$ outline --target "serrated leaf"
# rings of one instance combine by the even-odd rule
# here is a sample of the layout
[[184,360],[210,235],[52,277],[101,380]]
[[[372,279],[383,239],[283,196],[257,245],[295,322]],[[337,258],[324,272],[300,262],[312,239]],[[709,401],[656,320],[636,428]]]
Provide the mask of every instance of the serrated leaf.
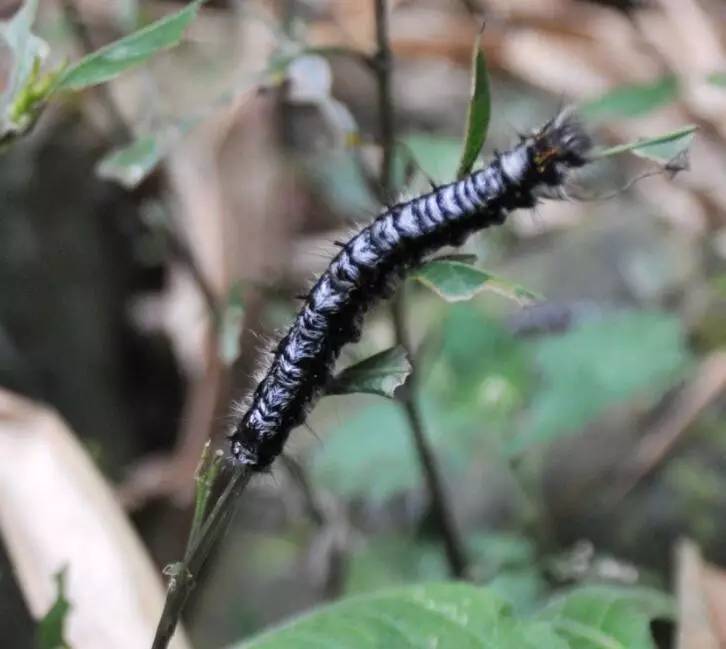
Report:
[[469,174],[486,140],[490,118],[491,104],[488,75],[485,58],[481,46],[481,31],[475,40],[472,58],[472,71],[471,92],[467,117],[467,126],[463,150],[457,172],[457,177],[461,178]]
[[445,260],[440,259],[429,261],[415,271],[411,276],[448,302],[455,302],[469,300],[484,290],[493,292],[513,300],[521,304],[527,304],[542,299],[537,294],[521,286],[457,260]]
[[518,453],[534,444],[547,442],[576,431],[613,405],[635,398],[654,400],[682,376],[688,360],[683,331],[677,318],[654,312],[622,312],[595,322],[588,322],[559,336],[548,337],[533,344],[536,360],[542,375],[543,387],[535,396],[530,407],[529,417],[523,430],[510,441],[508,451]]
[[71,608],[70,602],[67,600],[65,582],[67,569],[63,567],[54,577],[56,584],[57,592],[56,599],[48,611],[38,623],[36,630],[36,643],[37,649],[69,649],[69,646],[65,640],[64,629],[67,616]]
[[669,619],[673,617],[673,605],[668,597],[656,591],[642,588],[629,588],[606,586],[586,586],[571,591],[557,598],[541,611],[538,618],[552,623],[557,632],[567,639],[571,649],[657,649],[650,631],[650,622],[654,619]]
[[679,91],[677,78],[672,75],[667,75],[653,82],[648,83],[624,85],[616,88],[606,93],[597,99],[587,102],[580,107],[578,113],[588,120],[594,121],[641,116],[673,101],[677,98]]
[[567,644],[544,623],[523,621],[513,618],[506,602],[489,590],[462,583],[434,583],[385,591],[375,594],[353,597],[310,613],[281,628],[275,629],[249,641],[235,645],[236,649],[272,649],[338,647],[349,649],[397,648],[416,649],[480,649],[567,649]]
[[666,165],[683,153],[688,150],[693,139],[693,135],[698,127],[694,125],[688,125],[670,133],[660,136],[636,141],[616,146],[596,152],[592,158],[601,159],[628,152]]
[[411,371],[411,366],[405,350],[398,345],[367,358],[345,369],[334,378],[326,393],[330,395],[356,393],[368,393],[393,398],[396,388],[403,384]]
[[66,69],[57,82],[56,90],[78,90],[111,80],[126,71],[143,63],[156,53],[175,46],[179,43],[187,27],[194,18],[204,0],[195,0],[180,11],[165,17],[88,55]]

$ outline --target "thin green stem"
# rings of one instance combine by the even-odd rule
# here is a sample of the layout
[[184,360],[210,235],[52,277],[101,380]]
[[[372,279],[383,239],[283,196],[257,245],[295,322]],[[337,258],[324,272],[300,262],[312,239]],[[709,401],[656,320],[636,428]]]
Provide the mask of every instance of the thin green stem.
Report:
[[248,483],[253,473],[247,466],[239,465],[234,467],[234,471],[221,495],[198,533],[196,541],[191,542],[183,560],[172,568],[172,575],[170,579],[165,604],[158,624],[151,649],[167,649],[169,643],[179,622],[185,604],[196,583],[195,579],[205,562],[213,546],[223,533],[231,519],[236,501]]

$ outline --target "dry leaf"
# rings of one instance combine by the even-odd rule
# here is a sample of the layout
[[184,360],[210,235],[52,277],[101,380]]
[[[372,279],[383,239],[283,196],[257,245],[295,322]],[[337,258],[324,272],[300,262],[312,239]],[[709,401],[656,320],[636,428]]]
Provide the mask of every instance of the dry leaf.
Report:
[[[158,572],[107,484],[75,437],[54,411],[0,389],[0,530],[30,612],[38,619],[52,606],[55,594],[54,573],[67,566],[67,595],[72,607],[67,619],[66,636],[73,649],[124,649],[149,646],[163,603],[164,592]],[[186,649],[189,645],[180,633],[172,645],[177,649]]]

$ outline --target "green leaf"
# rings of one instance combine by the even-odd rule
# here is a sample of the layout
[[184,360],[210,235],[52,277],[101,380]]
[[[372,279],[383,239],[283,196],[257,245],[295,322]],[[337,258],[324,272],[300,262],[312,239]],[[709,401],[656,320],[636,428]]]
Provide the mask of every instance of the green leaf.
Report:
[[541,299],[541,297],[525,288],[467,264],[456,260],[445,260],[440,259],[427,262],[415,271],[411,276],[433,291],[448,302],[455,302],[468,300],[485,290],[493,292],[513,300],[520,304],[527,304]]
[[697,128],[695,125],[688,125],[670,133],[657,137],[640,140],[598,151],[592,156],[596,159],[601,159],[628,152],[666,165],[673,160],[680,154],[688,150],[693,139],[694,134]]
[[70,649],[64,638],[64,629],[67,616],[71,608],[70,604],[66,597],[66,576],[67,568],[63,567],[54,577],[57,589],[56,599],[49,610],[39,622],[36,631],[36,645],[38,649]]
[[370,649],[386,648],[427,649],[525,649],[567,649],[567,644],[544,623],[521,621],[513,618],[507,603],[489,590],[462,583],[435,583],[391,590],[374,594],[354,597],[319,609],[294,621],[290,624],[273,630],[249,641],[236,645],[236,649],[319,649],[323,648]]
[[676,318],[656,312],[624,312],[593,322],[589,322],[560,336],[549,337],[535,343],[533,349],[542,375],[543,387],[534,397],[525,427],[509,444],[510,453],[519,453],[535,443],[543,443],[574,432],[615,404],[636,398],[655,399],[682,377],[688,358],[682,328]]
[[[384,502],[394,494],[414,488],[420,484],[420,470],[416,462],[408,424],[399,405],[391,401],[362,397],[355,399],[364,403],[359,410],[348,413],[341,425],[334,428],[315,452],[312,465],[312,473],[316,481],[342,497],[362,497],[375,502]],[[429,423],[431,412],[425,402],[422,406]]]
[[165,17],[88,55],[64,71],[57,82],[55,90],[78,90],[111,80],[127,70],[143,63],[156,53],[175,46],[179,43],[187,27],[193,19],[204,0],[195,0],[180,11]]
[[469,174],[485,142],[489,125],[491,109],[491,104],[487,66],[481,46],[481,31],[475,40],[472,58],[472,71],[471,94],[467,117],[467,127],[464,146],[457,172],[457,177],[461,178]]
[[672,75],[667,75],[653,82],[640,84],[625,85],[615,88],[596,99],[583,104],[578,111],[585,119],[593,121],[601,121],[626,117],[642,116],[662,106],[672,102],[678,97],[679,90],[677,78]]
[[461,144],[458,138],[422,133],[407,134],[403,139],[402,145],[414,159],[417,165],[424,173],[429,178],[438,183],[449,182],[454,176],[458,167],[461,154]]
[[656,591],[640,588],[630,588],[599,586],[587,586],[573,590],[550,603],[538,616],[542,620],[550,622],[561,635],[567,639],[571,649],[657,649],[650,631],[650,623],[654,618],[669,619],[673,617],[673,608],[670,598]]
[[393,398],[395,390],[404,383],[412,368],[405,350],[400,346],[395,346],[372,356],[345,369],[334,378],[326,393],[330,395],[356,393],[368,393]]
[[[530,360],[524,353],[524,344],[499,325],[481,314],[469,304],[454,304],[445,310],[445,320],[440,332],[434,334],[438,342],[436,360],[422,374],[419,399],[428,438],[446,472],[462,474],[472,467],[472,463],[489,462],[499,444],[497,440],[505,432],[511,430],[511,417],[521,406],[531,383]],[[381,504],[397,494],[420,488],[421,474],[412,445],[410,428],[398,404],[375,397],[363,395],[349,400],[355,408],[347,408],[345,417],[336,417],[324,433],[324,443],[316,445],[312,458],[311,471],[316,482],[342,497],[359,498]],[[339,412],[346,405],[330,404],[330,410]]]
[[114,150],[102,158],[97,165],[96,172],[103,179],[115,181],[127,189],[133,189],[142,181],[159,162],[166,152],[158,137],[153,135],[149,135],[139,138],[128,145]]

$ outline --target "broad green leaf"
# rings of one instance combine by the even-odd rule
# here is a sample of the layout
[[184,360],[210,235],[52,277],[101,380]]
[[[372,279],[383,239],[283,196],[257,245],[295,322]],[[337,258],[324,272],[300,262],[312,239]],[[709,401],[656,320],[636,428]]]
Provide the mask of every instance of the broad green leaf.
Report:
[[550,622],[560,635],[567,639],[571,649],[656,649],[650,630],[650,622],[655,619],[669,619],[673,617],[673,608],[670,598],[656,591],[646,589],[602,586],[588,586],[575,589],[553,601],[541,611],[538,617],[544,621]]
[[[524,343],[516,338],[498,322],[485,316],[469,303],[452,305],[447,310],[441,333],[441,342],[438,355],[426,377],[424,387],[436,396],[437,400],[446,406],[449,417],[457,413],[471,425],[472,443],[481,448],[489,436],[496,439],[500,431],[511,429],[510,417],[524,404],[532,382],[531,361]],[[449,434],[449,441],[454,449],[459,441]]]
[[374,594],[354,597],[317,610],[280,628],[274,629],[250,641],[235,645],[236,649],[330,649],[344,647],[348,649],[432,649],[540,649],[567,649],[568,645],[544,623],[523,621],[513,618],[506,602],[486,589],[462,583],[435,583],[391,590]]
[[521,304],[527,304],[541,299],[538,295],[518,285],[462,262],[453,260],[431,260],[413,272],[412,277],[432,290],[448,302],[454,302],[468,300],[485,290],[493,292],[513,300]]
[[[417,461],[409,424],[399,404],[371,396],[360,395],[356,399],[357,410],[347,410],[339,426],[334,427],[315,451],[312,461],[311,471],[316,481],[341,497],[364,498],[369,502],[383,503],[395,495],[421,487],[421,470]],[[452,413],[425,393],[419,399],[428,438],[435,450],[443,468],[448,471],[464,470],[471,460],[471,440],[462,433],[461,413]],[[465,423],[471,425],[470,415]],[[473,443],[481,441],[477,437]]]
[[472,58],[472,71],[471,94],[467,117],[467,126],[463,150],[457,172],[457,177],[461,178],[469,174],[485,142],[490,119],[491,104],[487,66],[481,46],[481,31],[475,40]]
[[[446,579],[449,573],[440,545],[422,538],[397,534],[370,539],[350,556],[345,592],[349,595],[373,592],[385,588]],[[473,581],[484,584],[491,591],[506,600],[517,610],[534,610],[535,605],[541,604],[545,580],[540,576],[534,549],[526,539],[516,535],[492,533],[469,535],[466,540],[471,562],[470,567]]]
[[661,136],[636,141],[616,146],[596,152],[593,156],[596,160],[628,152],[666,165],[688,149],[691,143],[697,127],[693,125],[688,125],[670,133]]
[[543,443],[574,432],[616,404],[637,398],[654,400],[683,376],[688,360],[683,331],[678,320],[671,316],[653,312],[622,312],[597,321],[589,322],[560,336],[549,337],[533,344],[533,350],[541,372],[543,385],[533,400],[525,427],[509,443],[510,452],[517,453],[536,443]]
[[370,393],[392,398],[397,387],[404,383],[411,370],[411,366],[405,350],[400,346],[395,346],[370,357],[345,369],[335,377],[332,383],[327,390],[327,394]]
[[55,90],[78,90],[111,80],[127,70],[143,63],[156,53],[175,46],[179,43],[187,27],[193,19],[204,0],[195,0],[180,11],[165,17],[88,55],[65,70],[57,82]]
[[633,117],[645,115],[655,109],[672,102],[677,98],[679,91],[677,78],[672,75],[667,75],[653,82],[620,86],[610,91],[598,98],[582,105],[578,112],[586,119],[594,121],[601,121],[626,117]]
[[[342,497],[363,497],[374,502],[384,502],[393,495],[417,487],[420,483],[420,470],[416,462],[409,426],[400,406],[392,401],[361,397],[357,397],[364,405],[358,411],[347,412],[342,424],[334,428],[315,452],[311,469],[316,481]],[[423,406],[429,430],[434,431],[429,405],[424,402]]]
[[[514,339],[506,330],[481,314],[469,304],[457,304],[447,308],[442,329],[433,335],[441,342],[432,366],[423,369],[419,398],[427,435],[445,471],[460,474],[471,468],[473,462],[490,462],[499,444],[498,439],[511,429],[511,417],[524,401],[531,381],[529,360],[523,353],[523,343]],[[356,408],[333,418],[335,424],[326,432],[324,441],[314,449],[311,469],[317,481],[335,493],[372,502],[383,502],[400,493],[421,487],[421,474],[412,445],[410,428],[397,403],[362,395],[354,400]],[[341,411],[339,403],[328,403],[333,413]]]
[[64,638],[64,629],[67,615],[72,607],[66,597],[65,581],[66,577],[66,568],[62,568],[54,577],[56,582],[57,592],[56,599],[49,610],[38,623],[36,630],[36,643],[37,649],[70,649]]

